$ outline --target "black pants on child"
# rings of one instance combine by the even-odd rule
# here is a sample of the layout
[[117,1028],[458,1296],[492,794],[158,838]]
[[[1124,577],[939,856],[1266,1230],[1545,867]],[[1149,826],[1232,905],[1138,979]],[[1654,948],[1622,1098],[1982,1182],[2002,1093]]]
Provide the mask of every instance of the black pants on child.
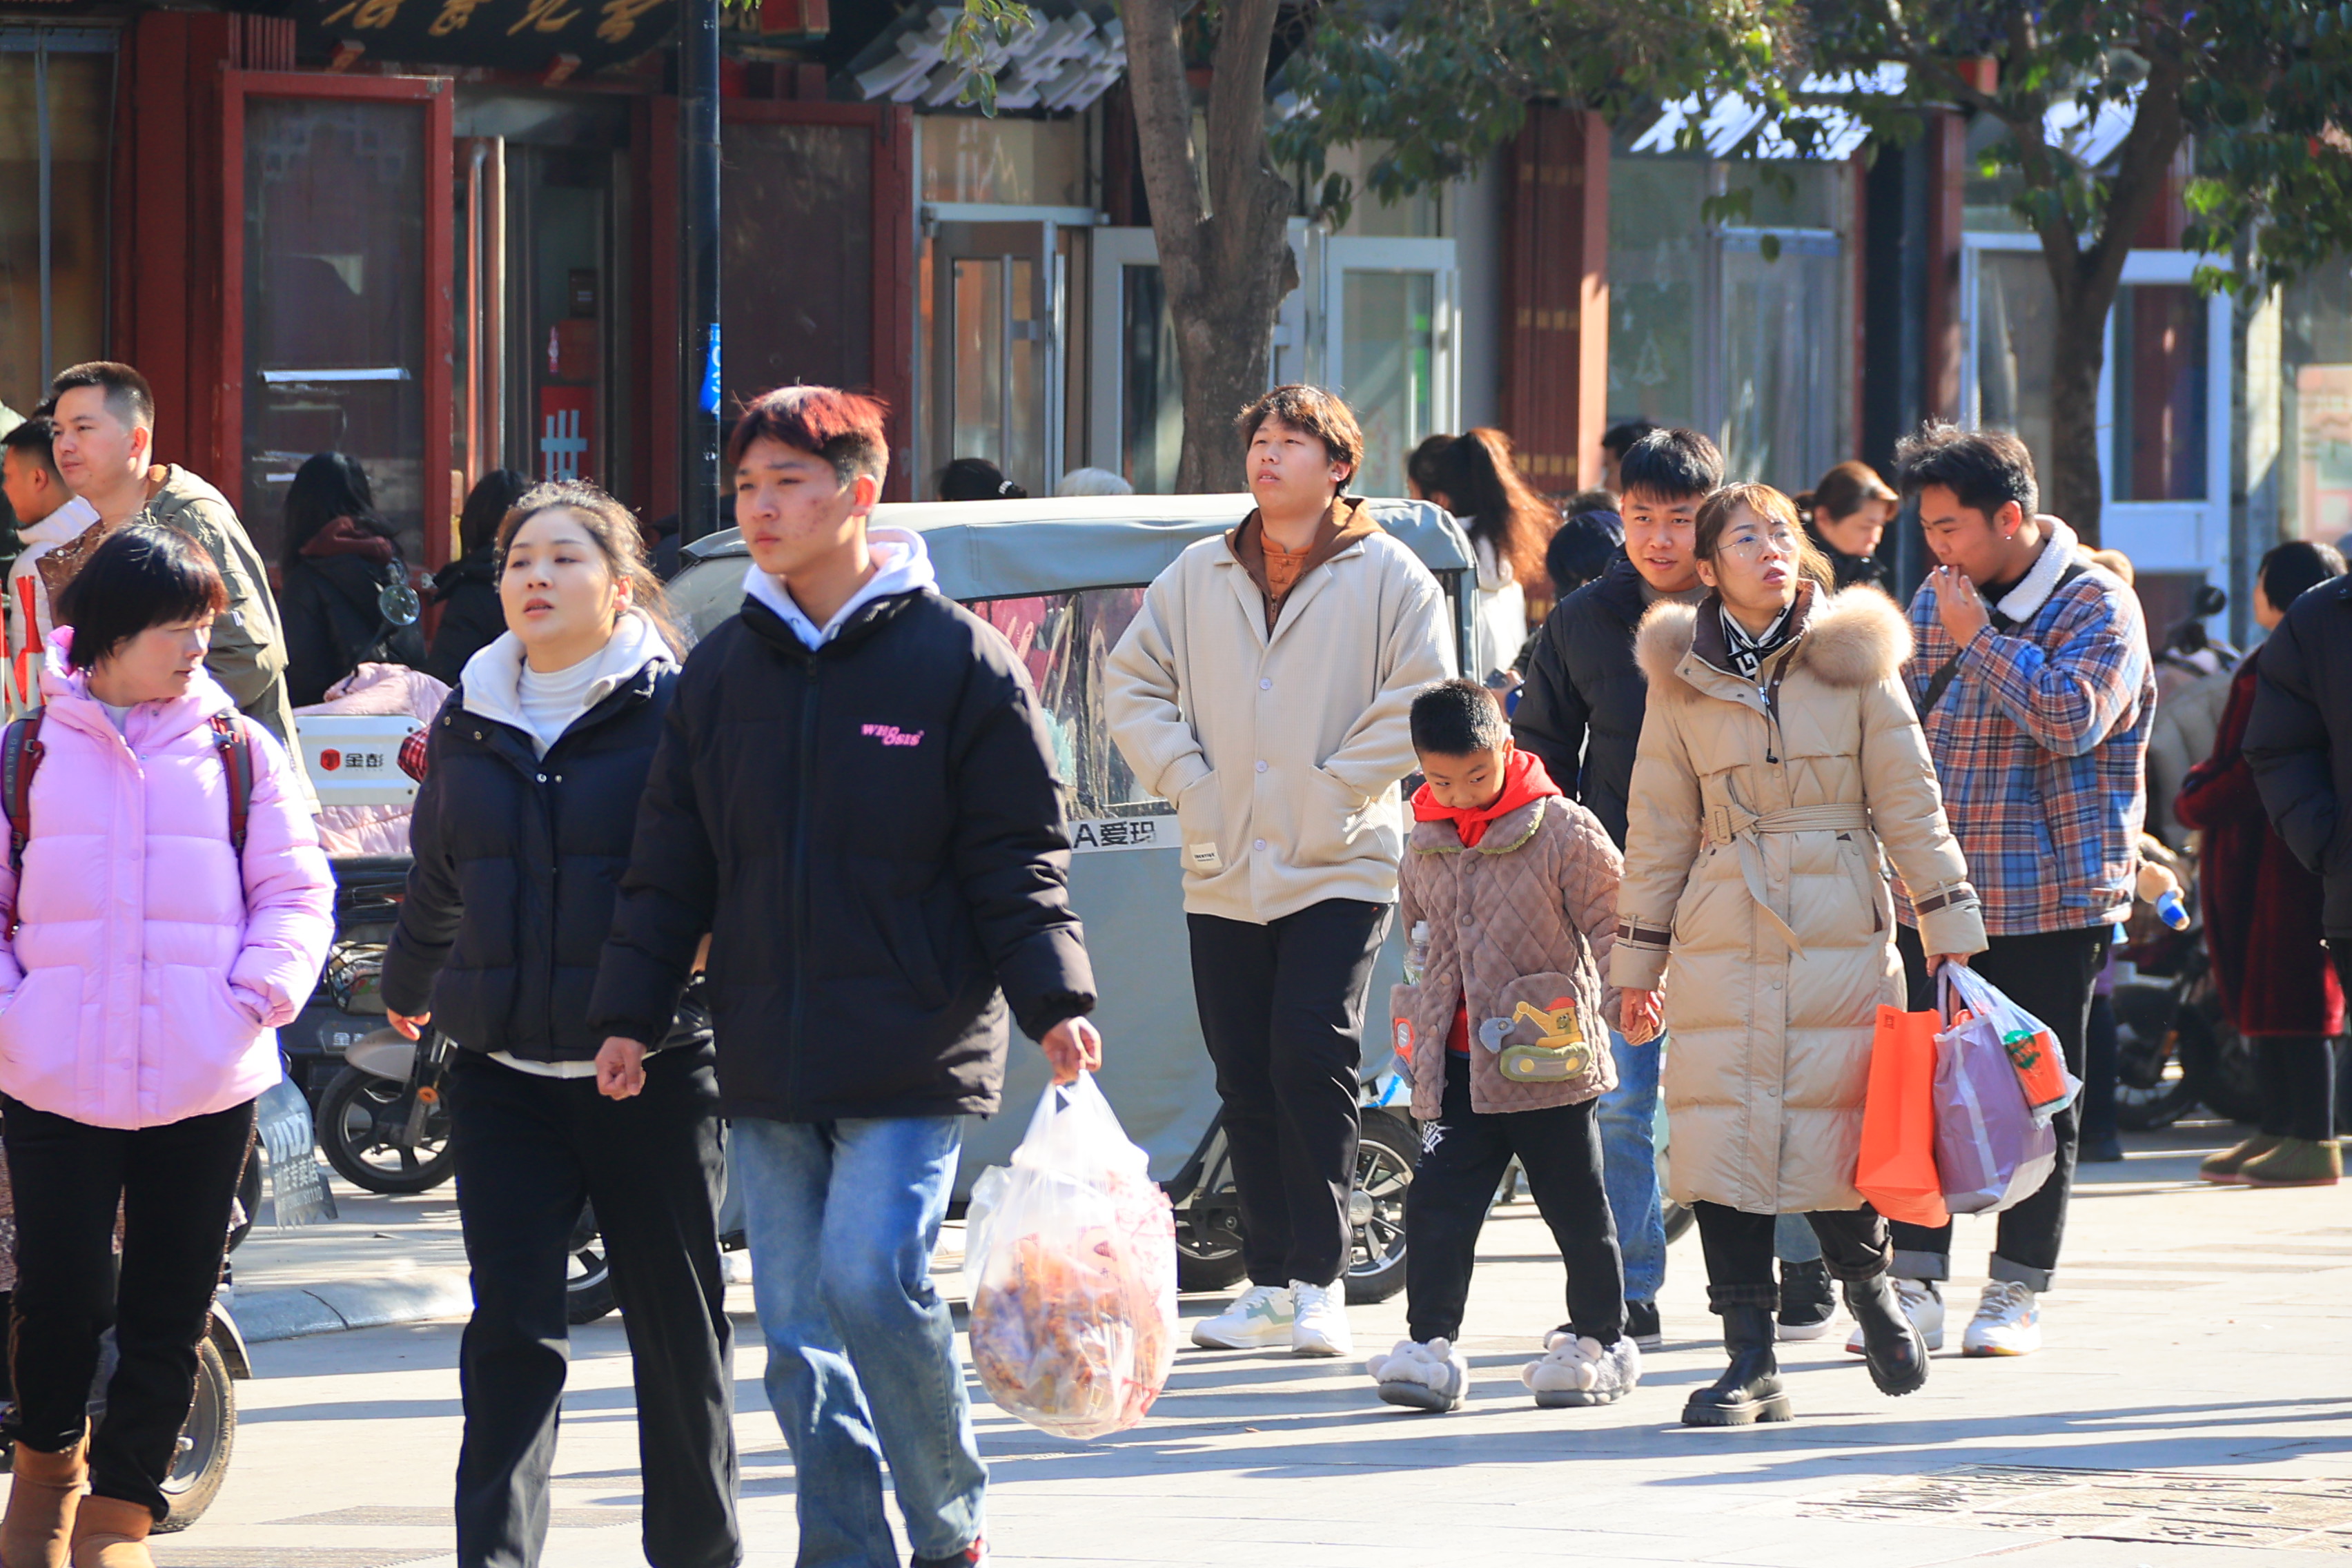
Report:
[[1449,1054],[1441,1117],[1423,1130],[1423,1152],[1406,1198],[1409,1332],[1415,1342],[1458,1338],[1483,1225],[1511,1158],[1518,1158],[1535,1204],[1549,1226],[1567,1268],[1569,1325],[1575,1333],[1608,1346],[1622,1336],[1624,1315],[1622,1257],[1605,1189],[1595,1101],[1506,1113],[1478,1113],[1471,1109],[1468,1059]]
[[[208,1314],[220,1278],[233,1204],[252,1142],[254,1102],[134,1131],[98,1127],[0,1098],[16,1214],[19,1278],[12,1304],[9,1358],[16,1402],[13,1424],[15,1439],[41,1453],[63,1453],[81,1438],[104,1330],[114,1328],[119,1361],[107,1386],[107,1416],[92,1438],[89,1458],[93,1495],[149,1507],[160,1522],[168,1509],[162,1489],[192,1404]],[[119,1203],[124,1239],[118,1277],[112,1247]]]
[[[1693,1205],[1707,1272],[1710,1310],[1718,1313],[1733,1307],[1758,1307],[1777,1310],[1780,1303],[1779,1285],[1774,1273],[1776,1216],[1770,1214],[1753,1214],[1702,1200]],[[1888,1270],[1893,1256],[1888,1223],[1867,1205],[1854,1211],[1815,1211],[1805,1215],[1822,1245],[1823,1261],[1833,1279],[1849,1282],[1867,1279]]]
[[1263,924],[1195,913],[1187,916],[1194,992],[1206,1047],[1213,1063],[1244,1234],[1244,1263],[1252,1283],[1280,1288],[1294,1280],[1325,1286],[1343,1277],[1352,1247],[1349,1216],[1359,1135],[1359,1076],[1370,971],[1387,927],[1391,906],[1335,898]]
[[[1987,950],[1969,960],[1976,973],[2053,1030],[2067,1068],[2080,1079],[2086,1068],[2085,1047],[2095,982],[2105,963],[2112,928],[2099,927],[1990,938]],[[2052,1123],[2058,1145],[2055,1169],[2035,1194],[1999,1215],[1989,1278],[2047,1291],[2058,1263],[2079,1143],[2080,1107],[2071,1106],[2056,1114]],[[1934,1229],[1901,1223],[1893,1227],[1897,1256],[1894,1271],[1904,1278],[1948,1280],[1952,1227],[1948,1223]],[[1905,964],[1911,1008],[1922,1011],[1935,1006],[1936,984],[1927,974],[1916,929],[1900,925],[1896,942]]]
[[646,1059],[643,1091],[624,1101],[601,1096],[593,1078],[559,1079],[525,1073],[469,1049],[456,1054],[448,1075],[457,1199],[476,1305],[459,1347],[465,1426],[457,1466],[457,1557],[463,1568],[530,1568],[540,1562],[550,1521],[550,1482],[570,1350],[564,1272],[569,1242],[584,1202],[593,1203],[632,1357],[644,1498],[642,1526],[646,1560],[656,1568],[728,1568],[742,1557],[736,1516],[731,1323],[726,1315],[716,1215],[725,1180],[712,1048],[708,1044],[664,1050]]

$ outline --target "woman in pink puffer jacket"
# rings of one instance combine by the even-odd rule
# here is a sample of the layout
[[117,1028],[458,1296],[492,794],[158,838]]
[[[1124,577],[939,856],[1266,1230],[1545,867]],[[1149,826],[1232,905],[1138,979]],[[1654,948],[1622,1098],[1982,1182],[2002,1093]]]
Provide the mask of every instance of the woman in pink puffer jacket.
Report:
[[[227,596],[208,554],[173,530],[136,524],[107,537],[63,594],[45,669],[21,874],[0,861],[0,1114],[16,1199],[19,1277],[12,1305],[15,1476],[0,1537],[0,1563],[16,1567],[152,1568],[143,1539],[167,1509],[161,1489],[193,1396],[196,1364],[260,1093],[281,1078],[275,1035],[311,994],[332,933],[332,879],[285,753],[202,668],[213,621]],[[212,721],[226,713],[244,739],[254,773],[242,859],[231,844],[230,757]],[[120,1353],[102,1428],[87,1443],[84,1413],[103,1327],[112,1322]],[[110,1255],[119,1200],[124,1221],[119,1293]]]

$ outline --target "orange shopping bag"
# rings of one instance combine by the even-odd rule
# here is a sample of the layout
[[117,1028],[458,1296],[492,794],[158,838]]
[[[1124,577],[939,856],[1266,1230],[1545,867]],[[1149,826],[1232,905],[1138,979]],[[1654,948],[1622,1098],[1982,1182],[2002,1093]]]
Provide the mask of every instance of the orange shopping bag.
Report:
[[1876,1017],[1855,1186],[1886,1219],[1933,1227],[1944,1226],[1950,1218],[1934,1155],[1936,1037],[1943,1025],[1937,1011],[1907,1013],[1882,1005]]

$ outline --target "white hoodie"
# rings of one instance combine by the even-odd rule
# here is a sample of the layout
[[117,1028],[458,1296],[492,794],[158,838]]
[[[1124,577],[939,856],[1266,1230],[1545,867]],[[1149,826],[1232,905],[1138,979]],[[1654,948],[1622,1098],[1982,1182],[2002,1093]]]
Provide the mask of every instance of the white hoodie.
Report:
[[781,617],[810,649],[815,649],[836,636],[858,608],[882,596],[936,587],[937,578],[921,535],[907,530],[885,527],[869,529],[867,542],[875,570],[866,581],[820,629],[793,600],[783,580],[761,570],[755,563],[747,569],[744,592]]
[[39,522],[19,529],[22,549],[9,569],[6,590],[6,667],[3,694],[11,717],[39,702],[38,680],[42,652],[55,628],[52,605],[44,582],[35,564],[43,554],[79,537],[100,520],[96,510],[80,497],[72,497]]

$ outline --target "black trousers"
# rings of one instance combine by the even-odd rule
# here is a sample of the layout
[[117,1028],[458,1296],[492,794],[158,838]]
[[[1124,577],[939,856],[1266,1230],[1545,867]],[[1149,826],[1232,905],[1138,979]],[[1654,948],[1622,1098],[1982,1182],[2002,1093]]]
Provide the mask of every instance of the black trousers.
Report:
[[2263,1101],[2260,1131],[2268,1137],[2329,1141],[2335,1134],[2335,1064],[2333,1041],[2319,1036],[2263,1036],[2251,1039]]
[[570,1348],[564,1285],[568,1243],[584,1202],[593,1202],[633,1360],[644,1496],[644,1548],[652,1568],[730,1568],[742,1555],[734,1502],[737,1466],[732,1433],[732,1328],[726,1315],[716,1215],[725,1180],[712,1049],[707,1046],[660,1052],[646,1060],[645,1089],[626,1101],[602,1097],[592,1079],[559,1079],[524,1073],[470,1050],[457,1052],[449,1072],[453,1158],[476,1308],[461,1339],[460,1371],[465,1422],[457,1483],[457,1561],[466,1568],[531,1568],[540,1562],[550,1518],[549,1487]]
[[1372,963],[1387,929],[1389,905],[1331,899],[1264,925],[1193,913],[1187,917],[1198,1014],[1216,1076],[1244,1234],[1244,1264],[1254,1284],[1332,1283],[1345,1274],[1351,1248],[1348,1214],[1359,1131],[1358,1100],[1362,1035]]
[[[1778,1310],[1780,1291],[1775,1273],[1775,1215],[1746,1212],[1703,1200],[1693,1205],[1707,1272],[1710,1310],[1720,1313],[1732,1307],[1758,1307]],[[1854,1211],[1815,1211],[1805,1215],[1822,1245],[1823,1261],[1833,1279],[1851,1283],[1887,1272],[1894,1256],[1887,1222],[1867,1205]]]
[[[233,1203],[253,1138],[254,1102],[159,1126],[129,1131],[95,1127],[0,1097],[6,1156],[15,1194],[19,1278],[11,1308],[9,1361],[16,1399],[13,1436],[35,1451],[62,1453],[81,1437],[104,1330],[114,1329],[119,1360],[106,1388],[107,1414],[90,1446],[93,1494],[149,1508],[160,1522],[168,1508],[162,1488],[192,1405],[201,1345],[222,1269]],[[119,1280],[112,1244],[119,1205],[124,1224]]]
[[1606,1346],[1621,1338],[1625,1321],[1622,1258],[1603,1180],[1596,1101],[1504,1113],[1478,1113],[1471,1108],[1468,1059],[1448,1054],[1441,1117],[1423,1129],[1423,1150],[1406,1199],[1409,1331],[1415,1342],[1458,1338],[1475,1263],[1477,1240],[1503,1175],[1513,1157],[1519,1159],[1537,1208],[1549,1228],[1567,1269],[1568,1326]]
[[[2085,1071],[2085,1047],[2093,990],[2112,938],[2112,928],[2100,927],[1989,939],[1988,949],[1969,961],[1976,972],[2023,1009],[2046,1024],[2056,1037],[2068,1069],[2080,1078]],[[2040,1191],[2000,1215],[1989,1278],[2021,1283],[2037,1291],[2048,1289],[2059,1259],[2082,1123],[2078,1106],[2070,1106],[2053,1120],[2058,1146],[2056,1166]],[[1906,1278],[1948,1279],[1951,1226],[1931,1229],[1901,1223],[1894,1226],[1895,1273]],[[1902,925],[1897,933],[1913,1010],[1935,1006],[1935,983],[1927,974],[1916,929]]]

